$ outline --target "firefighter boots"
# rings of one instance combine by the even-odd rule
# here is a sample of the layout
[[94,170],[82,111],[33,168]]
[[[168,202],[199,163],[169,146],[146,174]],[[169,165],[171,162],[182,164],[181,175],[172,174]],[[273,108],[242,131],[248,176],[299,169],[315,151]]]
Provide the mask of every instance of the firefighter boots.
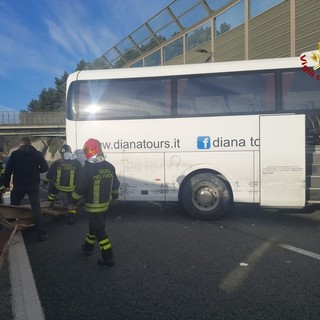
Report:
[[[114,265],[113,256],[113,252],[111,246],[106,250],[101,250],[102,258],[97,260],[98,265],[105,265],[111,267]],[[108,242],[109,244],[109,240],[107,240]]]

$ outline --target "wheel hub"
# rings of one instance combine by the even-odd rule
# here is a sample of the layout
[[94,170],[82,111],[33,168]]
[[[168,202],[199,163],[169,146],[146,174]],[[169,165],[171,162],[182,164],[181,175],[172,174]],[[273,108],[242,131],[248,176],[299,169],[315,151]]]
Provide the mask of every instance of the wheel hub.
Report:
[[201,187],[196,190],[195,191],[195,201],[198,207],[210,209],[214,206],[218,198],[218,194],[217,191],[210,187],[206,186],[207,187]]

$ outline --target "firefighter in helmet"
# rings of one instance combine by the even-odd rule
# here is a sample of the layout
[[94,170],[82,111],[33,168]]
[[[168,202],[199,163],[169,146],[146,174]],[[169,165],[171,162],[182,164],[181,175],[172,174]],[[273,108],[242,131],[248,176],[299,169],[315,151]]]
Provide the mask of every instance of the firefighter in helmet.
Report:
[[98,260],[98,264],[110,266],[114,265],[113,258],[113,253],[110,241],[105,230],[104,215],[107,211],[112,199],[117,199],[119,195],[119,188],[120,184],[116,174],[115,166],[105,160],[99,141],[91,138],[84,143],[83,152],[87,160],[81,170],[77,178],[75,187],[70,201],[69,210],[74,210],[77,202],[82,198],[84,202],[84,210],[89,216],[89,229],[86,235],[85,241],[81,248],[85,255],[90,256],[94,247],[95,242],[97,241],[101,250],[102,258]]
[[[77,160],[75,155],[73,154],[70,146],[66,144],[61,146],[59,151],[61,155],[61,158],[53,162],[49,169],[43,182],[44,185],[51,183],[49,188],[48,195],[48,200],[52,203],[49,205],[53,208],[54,202],[57,198],[59,193],[66,193],[68,201],[67,207],[68,207],[70,198],[75,186],[75,181],[78,174],[82,166],[79,160]],[[73,223],[73,220],[71,216],[69,216],[69,224]],[[75,212],[71,212],[71,214]]]

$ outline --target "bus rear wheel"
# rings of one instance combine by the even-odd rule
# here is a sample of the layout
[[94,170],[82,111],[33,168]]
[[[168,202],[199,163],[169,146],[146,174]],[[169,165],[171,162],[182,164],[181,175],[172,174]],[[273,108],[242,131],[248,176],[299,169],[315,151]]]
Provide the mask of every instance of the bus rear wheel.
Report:
[[182,203],[185,210],[194,218],[204,220],[212,220],[220,218],[226,211],[230,207],[232,200],[231,192],[227,184],[223,179],[216,175],[211,173],[199,173],[189,178],[182,191]]

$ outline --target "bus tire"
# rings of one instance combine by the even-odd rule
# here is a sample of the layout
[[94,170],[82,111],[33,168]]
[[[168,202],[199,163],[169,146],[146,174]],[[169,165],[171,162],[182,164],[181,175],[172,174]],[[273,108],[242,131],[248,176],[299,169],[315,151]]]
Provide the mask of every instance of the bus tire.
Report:
[[231,192],[227,184],[223,179],[216,175],[211,173],[199,173],[189,178],[182,191],[182,203],[185,210],[195,219],[208,220],[214,220],[220,218],[226,211],[230,207],[232,200]]

